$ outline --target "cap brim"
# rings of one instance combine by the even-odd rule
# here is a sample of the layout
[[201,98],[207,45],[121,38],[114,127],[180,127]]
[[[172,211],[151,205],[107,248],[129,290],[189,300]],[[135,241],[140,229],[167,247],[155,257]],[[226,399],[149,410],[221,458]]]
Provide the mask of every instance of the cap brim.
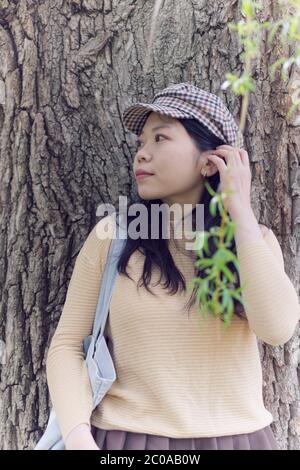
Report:
[[170,106],[171,105],[166,106],[144,103],[136,103],[125,110],[122,117],[124,125],[127,129],[135,134],[139,135],[142,130],[145,123],[149,114],[154,111],[167,116],[177,118],[191,118],[191,116],[185,112],[178,110],[178,108]]

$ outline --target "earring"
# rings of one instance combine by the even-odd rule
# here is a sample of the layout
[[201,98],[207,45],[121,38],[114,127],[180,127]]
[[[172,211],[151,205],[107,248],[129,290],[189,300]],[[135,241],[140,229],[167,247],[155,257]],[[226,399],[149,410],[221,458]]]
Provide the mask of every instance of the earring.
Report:
[[203,169],[201,173],[205,178],[207,176],[207,172],[204,170]]

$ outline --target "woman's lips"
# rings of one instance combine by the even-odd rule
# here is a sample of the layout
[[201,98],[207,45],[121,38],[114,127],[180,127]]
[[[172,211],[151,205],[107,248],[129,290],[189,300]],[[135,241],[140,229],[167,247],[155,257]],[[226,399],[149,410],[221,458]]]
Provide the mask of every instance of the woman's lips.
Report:
[[140,174],[136,176],[136,179],[141,180],[139,179],[143,179],[154,175],[151,174]]

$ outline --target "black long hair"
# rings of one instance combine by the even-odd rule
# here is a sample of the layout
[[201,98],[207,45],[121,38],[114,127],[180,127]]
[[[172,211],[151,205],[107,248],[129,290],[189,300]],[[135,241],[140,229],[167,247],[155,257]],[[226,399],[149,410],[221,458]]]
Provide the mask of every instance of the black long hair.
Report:
[[[151,294],[155,295],[149,287],[151,279],[152,266],[157,265],[160,271],[160,275],[159,284],[164,278],[163,288],[169,289],[169,294],[173,295],[180,289],[186,291],[186,284],[183,276],[175,264],[167,244],[167,239],[162,237],[162,227],[159,222],[159,239],[143,238],[131,239],[127,233],[127,238],[117,265],[118,272],[124,274],[133,281],[126,269],[127,264],[131,255],[137,250],[146,256],[144,260],[143,272],[136,287],[144,286]],[[178,121],[183,125],[187,132],[193,140],[200,152],[213,149],[226,143],[211,132],[205,125],[194,119],[178,118]],[[198,203],[204,204],[204,230],[208,231],[213,226],[219,227],[221,222],[221,215],[217,207],[215,216],[210,215],[209,204],[212,197],[206,187]],[[164,202],[160,199],[146,200],[137,195],[132,204],[140,203],[147,207],[148,221],[148,227],[152,227],[151,220],[151,205],[156,204],[160,205]],[[246,319],[243,305],[237,299],[233,298],[234,313],[241,318]],[[232,289],[240,287],[240,282],[239,275],[233,262],[229,262],[227,266],[234,275],[235,281],[232,285]],[[207,181],[216,193],[220,180],[219,170],[214,175],[207,177]],[[190,310],[191,306],[195,303],[197,287],[196,285],[186,306]],[[210,237],[208,241],[209,252],[213,255],[217,248]],[[205,277],[204,269],[200,270],[195,267],[195,276],[202,278]],[[137,216],[128,214],[129,205],[126,209],[128,226]],[[192,221],[192,227],[195,227],[196,217],[196,207],[191,211]],[[236,254],[236,248],[234,236],[228,249]]]

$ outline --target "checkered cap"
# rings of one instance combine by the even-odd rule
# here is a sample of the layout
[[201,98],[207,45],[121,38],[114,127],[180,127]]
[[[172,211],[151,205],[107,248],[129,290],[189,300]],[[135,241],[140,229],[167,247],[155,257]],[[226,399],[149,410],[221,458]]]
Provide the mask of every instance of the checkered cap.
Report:
[[234,118],[222,100],[216,95],[199,88],[189,83],[178,83],[180,84],[171,85],[156,94],[151,104],[139,102],[130,106],[124,110],[122,119],[125,126],[128,130],[138,135],[140,135],[147,118],[152,111],[157,112],[175,118],[193,118],[199,121],[218,137],[224,140],[226,144],[240,148],[243,148],[243,137]]

